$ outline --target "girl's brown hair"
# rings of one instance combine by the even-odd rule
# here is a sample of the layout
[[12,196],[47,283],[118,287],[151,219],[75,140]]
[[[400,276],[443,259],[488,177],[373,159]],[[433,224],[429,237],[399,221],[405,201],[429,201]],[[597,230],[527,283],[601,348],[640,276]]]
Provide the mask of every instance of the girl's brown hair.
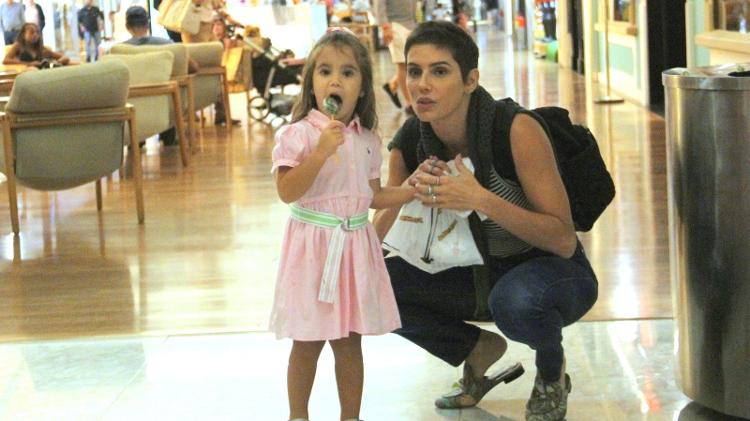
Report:
[[361,125],[371,130],[377,127],[377,117],[375,107],[375,96],[373,86],[373,67],[367,49],[353,34],[342,30],[334,30],[324,35],[315,45],[310,53],[302,72],[303,81],[301,87],[301,92],[294,105],[292,113],[292,123],[300,121],[313,109],[317,108],[316,99],[313,92],[313,76],[318,57],[324,48],[330,46],[342,50],[348,47],[352,52],[362,75],[361,94],[353,112],[359,117]]

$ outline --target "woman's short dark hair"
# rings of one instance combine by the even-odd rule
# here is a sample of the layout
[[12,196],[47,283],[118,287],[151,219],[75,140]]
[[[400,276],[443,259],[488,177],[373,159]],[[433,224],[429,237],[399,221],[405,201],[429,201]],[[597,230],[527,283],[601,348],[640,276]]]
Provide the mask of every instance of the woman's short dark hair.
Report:
[[416,45],[429,44],[441,49],[447,49],[451,54],[453,58],[459,65],[464,82],[471,70],[478,68],[478,48],[476,44],[469,34],[463,29],[454,23],[446,21],[428,21],[420,24],[414,29],[406,40],[405,49],[405,56],[408,56],[409,49]]

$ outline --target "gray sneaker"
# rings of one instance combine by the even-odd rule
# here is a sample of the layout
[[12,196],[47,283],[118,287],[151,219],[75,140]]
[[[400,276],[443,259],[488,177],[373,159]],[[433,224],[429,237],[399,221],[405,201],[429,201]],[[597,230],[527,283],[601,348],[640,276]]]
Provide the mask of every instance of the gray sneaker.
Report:
[[567,397],[572,387],[569,375],[565,373],[565,387],[559,382],[545,382],[537,375],[530,397],[527,403],[525,415],[527,421],[560,421],[564,419],[567,411]]

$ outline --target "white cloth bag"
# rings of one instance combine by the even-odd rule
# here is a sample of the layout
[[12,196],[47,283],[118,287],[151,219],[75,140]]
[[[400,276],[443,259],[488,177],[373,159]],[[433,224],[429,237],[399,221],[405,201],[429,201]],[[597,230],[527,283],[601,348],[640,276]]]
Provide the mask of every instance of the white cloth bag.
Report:
[[159,11],[158,23],[168,29],[177,32],[187,32],[191,34],[195,34],[199,33],[201,20],[200,15],[200,6],[196,6],[191,0],[163,0],[158,9]]
[[[483,264],[483,259],[473,239],[468,220],[471,211],[458,212],[446,209],[437,209],[424,206],[420,201],[415,199],[403,206],[398,218],[384,239],[383,248],[389,251],[388,258],[398,256],[412,265],[428,273],[436,273],[450,268]],[[454,161],[448,161],[452,173],[443,176],[447,177],[457,174]],[[464,165],[473,172],[474,168],[469,158],[463,158]],[[479,214],[480,219],[486,219],[485,215]]]

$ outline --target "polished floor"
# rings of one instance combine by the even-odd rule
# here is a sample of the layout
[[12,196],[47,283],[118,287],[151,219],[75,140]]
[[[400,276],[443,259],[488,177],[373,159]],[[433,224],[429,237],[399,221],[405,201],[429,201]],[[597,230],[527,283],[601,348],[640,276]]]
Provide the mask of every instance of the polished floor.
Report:
[[[287,419],[284,369],[290,343],[275,340],[267,332],[237,334],[135,337],[92,340],[45,341],[0,345],[0,420],[105,420],[155,420],[183,421],[224,420],[278,421]],[[573,388],[569,400],[568,421],[674,420],[687,421],[721,421],[730,419],[692,404],[676,389],[672,353],[672,322],[668,320],[579,323],[565,330],[565,344]],[[458,411],[435,409],[432,400],[449,390],[460,370],[441,363],[395,334],[364,339],[366,378],[361,418],[370,421],[523,421],[524,405],[533,381],[533,355],[523,346],[512,343],[504,362],[521,361],[529,371],[515,382],[495,388],[476,408]],[[311,420],[334,421],[339,419],[332,356],[328,347],[322,354],[310,407]]]
[[[7,205],[0,201],[0,377],[0,419],[156,419],[220,419],[285,420],[284,370],[288,342],[273,340],[265,330],[271,302],[281,234],[288,210],[277,198],[270,170],[273,127],[248,123],[241,94],[231,99],[242,126],[231,129],[206,125],[188,168],[181,168],[177,148],[165,148],[149,139],[144,158],[146,224],[137,225],[132,181],[115,174],[104,183],[104,211],[96,213],[94,185],[53,193],[19,189],[21,236],[12,236]],[[515,52],[507,38],[480,30],[481,82],[495,97],[512,96],[528,107],[560,105],[570,109],[573,119],[589,126],[597,137],[619,193],[592,231],[580,235],[601,283],[599,301],[582,322],[565,331],[573,388],[569,420],[694,419],[702,410],[684,408],[689,401],[677,391],[673,375],[671,306],[667,246],[664,120],[637,104],[594,105],[599,87],[586,85],[582,77],[524,52]],[[436,411],[431,402],[459,373],[397,337],[388,335],[365,340],[368,375],[362,417],[367,420],[522,420],[524,404],[534,373],[492,393],[477,409],[458,412]],[[322,363],[312,405],[313,420],[337,420],[329,355]],[[377,88],[380,131],[386,144],[405,118]],[[383,83],[393,71],[384,51],[375,55],[377,86]],[[533,372],[532,353],[515,345],[509,359],[520,359]],[[8,194],[4,183],[0,183],[0,198]]]

